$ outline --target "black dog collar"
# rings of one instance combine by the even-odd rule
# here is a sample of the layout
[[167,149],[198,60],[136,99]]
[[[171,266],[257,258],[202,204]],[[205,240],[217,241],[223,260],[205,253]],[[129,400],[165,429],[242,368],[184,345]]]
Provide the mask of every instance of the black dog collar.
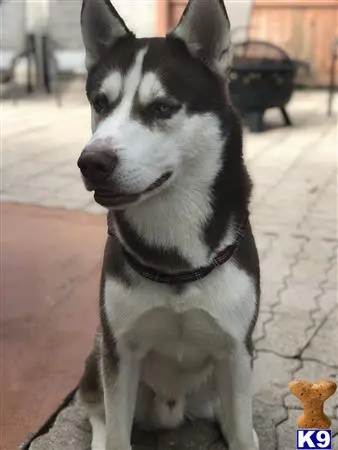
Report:
[[241,220],[236,233],[236,237],[234,243],[226,247],[215,256],[209,265],[200,267],[194,270],[175,273],[162,272],[157,270],[142,263],[123,247],[122,248],[126,259],[130,266],[140,275],[152,281],[163,284],[174,285],[192,282],[199,280],[205,277],[209,274],[216,268],[226,263],[231,258],[238,247],[242,239],[248,224],[248,213]]

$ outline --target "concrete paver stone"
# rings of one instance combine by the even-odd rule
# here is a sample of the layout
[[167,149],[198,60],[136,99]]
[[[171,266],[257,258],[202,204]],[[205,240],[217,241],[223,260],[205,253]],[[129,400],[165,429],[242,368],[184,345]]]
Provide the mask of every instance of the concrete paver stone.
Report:
[[337,324],[338,320],[337,315],[337,307],[329,316],[327,320],[322,325],[305,350],[303,354],[303,358],[315,359],[320,362],[334,367],[338,367],[338,328]]

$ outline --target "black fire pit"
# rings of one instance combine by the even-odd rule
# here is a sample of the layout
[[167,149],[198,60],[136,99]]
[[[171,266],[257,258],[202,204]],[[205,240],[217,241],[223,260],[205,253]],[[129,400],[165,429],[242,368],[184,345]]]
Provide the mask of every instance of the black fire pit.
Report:
[[291,121],[286,111],[285,107],[291,98],[294,88],[294,80],[296,72],[296,65],[283,50],[276,46],[267,42],[250,40],[234,45],[234,60],[231,75],[230,92],[232,100],[235,106],[247,123],[251,131],[258,132],[264,130],[264,114],[267,109],[276,107],[280,109],[283,118],[286,125],[291,125]]

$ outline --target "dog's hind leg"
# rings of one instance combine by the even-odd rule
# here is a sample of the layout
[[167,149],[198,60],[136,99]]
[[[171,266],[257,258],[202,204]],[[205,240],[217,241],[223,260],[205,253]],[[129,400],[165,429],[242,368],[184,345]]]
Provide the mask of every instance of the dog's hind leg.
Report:
[[100,363],[100,357],[101,337],[99,332],[96,337],[93,349],[86,361],[85,370],[80,382],[79,389],[79,400],[86,408],[88,417],[92,430],[92,441],[91,450],[106,450],[106,435],[104,414],[103,393],[99,367]]
[[229,443],[229,450],[259,450],[257,435],[253,429],[252,416],[252,394],[251,389],[252,381],[251,358],[244,343],[236,341],[232,343],[231,353],[216,362],[215,367],[215,378],[217,393],[220,400],[219,409],[216,414],[223,433]]
[[138,358],[126,349],[121,353],[117,364],[108,357],[103,355],[102,364],[103,385],[105,409],[106,429],[107,438],[105,450],[131,450],[131,432],[135,410],[139,382],[140,362]]
[[104,418],[102,415],[93,415],[89,418],[92,429],[92,439],[91,450],[105,450],[106,446],[106,428]]

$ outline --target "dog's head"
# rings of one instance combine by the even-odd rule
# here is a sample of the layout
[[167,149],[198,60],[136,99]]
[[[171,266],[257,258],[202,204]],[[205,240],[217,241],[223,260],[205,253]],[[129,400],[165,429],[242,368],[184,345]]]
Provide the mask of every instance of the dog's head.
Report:
[[137,39],[130,31],[109,0],[83,0],[81,22],[83,39],[86,50],[86,62],[88,71],[87,92],[92,112],[92,138],[83,151],[78,161],[87,189],[95,191],[95,198],[98,203],[109,208],[124,208],[129,205],[141,202],[165,189],[171,189],[189,166],[203,165],[206,152],[219,152],[222,145],[222,124],[220,118],[224,114],[226,98],[226,77],[231,62],[230,31],[229,20],[222,0],[190,0],[178,25],[164,38]]

